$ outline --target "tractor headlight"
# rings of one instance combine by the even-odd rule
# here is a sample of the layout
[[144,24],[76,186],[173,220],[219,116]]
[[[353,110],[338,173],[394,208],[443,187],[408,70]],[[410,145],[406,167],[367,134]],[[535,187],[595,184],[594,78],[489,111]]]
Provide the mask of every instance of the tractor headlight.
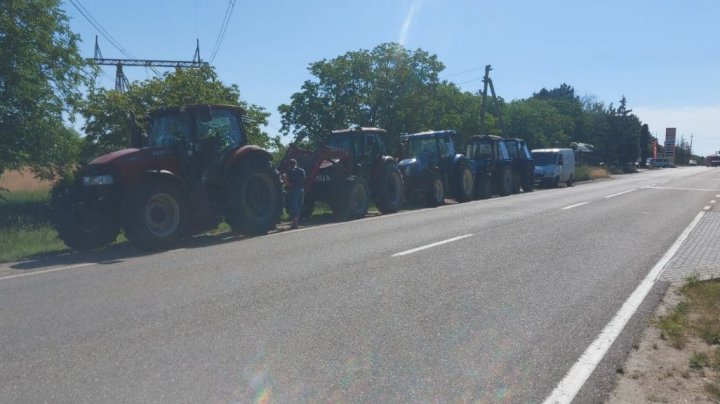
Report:
[[109,185],[113,184],[113,177],[110,175],[100,175],[96,176],[87,176],[83,177],[83,186],[90,186]]

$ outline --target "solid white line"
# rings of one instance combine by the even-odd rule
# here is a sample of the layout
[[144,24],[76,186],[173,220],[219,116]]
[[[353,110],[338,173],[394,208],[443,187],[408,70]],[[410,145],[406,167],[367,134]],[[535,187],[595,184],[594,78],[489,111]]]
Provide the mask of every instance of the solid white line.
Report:
[[706,206],[702,209],[705,210],[706,210],[706,211],[711,209],[711,206]]
[[647,275],[595,340],[586,350],[544,402],[544,404],[570,404],[605,355],[624,327],[648,294],[659,275],[703,216],[705,212],[700,212],[688,226]]
[[716,189],[707,189],[689,188],[669,187],[648,187],[648,189],[653,189],[672,190],[676,190],[697,191],[704,191],[715,192],[718,190]]
[[473,234],[466,234],[466,235],[455,237],[445,240],[433,243],[412,249],[396,253],[391,256],[393,257],[404,256],[416,252],[438,246],[473,236]]
[[580,203],[579,203],[572,205],[561,208],[562,210],[566,210],[581,206],[590,203],[588,202],[582,202]]
[[87,266],[96,265],[96,263],[85,263],[83,264],[79,264],[68,266],[56,268],[25,273],[13,275],[8,276],[0,277],[0,281],[10,279],[41,274],[59,271],[70,269],[83,267]]
[[621,195],[632,192],[638,190],[636,189],[633,189],[625,191],[610,195],[605,197],[606,199],[609,198],[615,197]]

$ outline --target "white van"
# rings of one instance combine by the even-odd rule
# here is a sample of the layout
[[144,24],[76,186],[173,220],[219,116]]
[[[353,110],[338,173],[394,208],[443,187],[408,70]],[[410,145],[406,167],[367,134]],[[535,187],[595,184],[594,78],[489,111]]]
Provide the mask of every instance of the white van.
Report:
[[545,186],[552,186],[557,187],[560,182],[564,182],[568,186],[572,186],[575,180],[574,174],[575,172],[575,161],[573,149],[563,148],[555,148],[553,149],[539,149],[531,151],[535,169],[534,173],[535,182],[539,182]]

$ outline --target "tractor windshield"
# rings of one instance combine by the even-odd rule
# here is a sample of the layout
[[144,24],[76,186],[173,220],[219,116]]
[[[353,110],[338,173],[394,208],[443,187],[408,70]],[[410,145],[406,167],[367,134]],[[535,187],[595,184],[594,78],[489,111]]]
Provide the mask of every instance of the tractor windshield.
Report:
[[349,134],[333,134],[329,137],[327,145],[332,147],[344,150],[348,152],[352,152],[352,145],[353,147],[352,136]]
[[173,146],[185,142],[190,142],[191,138],[191,129],[192,127],[190,118],[187,114],[178,112],[157,116],[153,119],[150,130],[148,134],[148,146],[152,147],[157,146]]
[[416,157],[414,158],[423,157],[431,157],[437,154],[437,143],[434,137],[413,137],[408,139],[407,149],[406,153],[408,158]]
[[468,144],[466,152],[469,159],[476,160],[492,160],[492,148],[491,143],[487,142],[476,142]]

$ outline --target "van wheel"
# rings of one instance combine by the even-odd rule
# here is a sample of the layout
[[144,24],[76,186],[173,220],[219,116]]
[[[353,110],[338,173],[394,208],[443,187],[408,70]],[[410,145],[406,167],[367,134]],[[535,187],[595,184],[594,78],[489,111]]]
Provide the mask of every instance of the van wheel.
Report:
[[574,179],[573,175],[571,175],[566,183],[567,187],[569,187],[573,186],[574,180]]
[[556,176],[554,180],[553,181],[553,187],[557,188],[558,187],[559,187],[560,180],[559,176]]

